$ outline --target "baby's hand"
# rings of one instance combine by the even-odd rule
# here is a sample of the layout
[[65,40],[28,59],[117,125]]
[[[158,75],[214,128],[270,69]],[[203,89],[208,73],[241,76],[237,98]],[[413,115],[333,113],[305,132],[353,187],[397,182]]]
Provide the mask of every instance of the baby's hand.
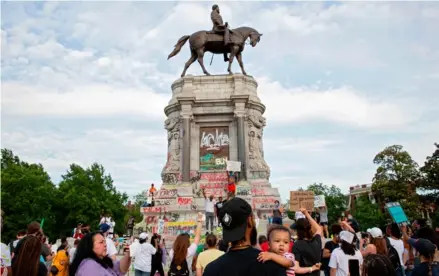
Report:
[[313,271],[315,271],[320,270],[321,264],[322,263],[318,263],[314,265],[313,266]]
[[261,262],[265,262],[271,260],[272,260],[272,255],[275,253],[267,252],[263,252],[259,253],[257,260]]

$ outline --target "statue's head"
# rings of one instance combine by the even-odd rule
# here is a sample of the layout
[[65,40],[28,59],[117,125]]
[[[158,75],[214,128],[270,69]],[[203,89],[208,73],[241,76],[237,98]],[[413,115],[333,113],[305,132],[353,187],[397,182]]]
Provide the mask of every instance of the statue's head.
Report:
[[258,42],[260,41],[260,37],[263,35],[261,34],[256,31],[252,31],[254,32],[251,32],[249,38],[250,36],[250,45],[253,47],[255,47]]
[[213,12],[214,11],[217,11],[219,14],[220,9],[219,11],[219,6],[216,4],[215,3],[212,7]]

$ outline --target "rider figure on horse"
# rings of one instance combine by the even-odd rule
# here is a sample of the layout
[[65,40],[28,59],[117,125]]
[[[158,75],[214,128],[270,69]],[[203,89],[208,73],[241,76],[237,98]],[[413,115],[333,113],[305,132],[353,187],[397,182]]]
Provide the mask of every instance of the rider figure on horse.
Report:
[[[227,46],[230,42],[229,34],[230,32],[227,21],[224,25],[222,17],[220,14],[220,10],[218,5],[214,4],[212,7],[211,18],[213,25],[213,26],[212,30],[216,33],[223,34],[224,36],[224,45]],[[227,52],[224,52],[224,60],[225,62],[229,61],[228,57],[227,56]]]

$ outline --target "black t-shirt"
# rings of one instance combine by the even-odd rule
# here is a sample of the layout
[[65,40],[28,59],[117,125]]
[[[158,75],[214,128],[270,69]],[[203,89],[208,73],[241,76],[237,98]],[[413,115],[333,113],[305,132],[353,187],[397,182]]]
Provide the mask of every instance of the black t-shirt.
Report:
[[[412,272],[412,276],[424,276],[428,275],[429,270],[428,263],[422,263],[418,266],[416,266]],[[432,275],[435,276],[439,276],[439,264],[434,264],[436,265],[432,265]]]
[[39,265],[38,270],[38,274],[36,275],[41,276],[47,276],[48,272],[48,270],[45,264],[40,262]]
[[215,205],[217,212],[218,215],[219,213],[219,211],[222,207],[224,203],[224,201],[218,201]]
[[[330,251],[330,253],[332,253],[334,249],[338,248],[339,246],[339,244],[338,243],[334,243],[332,240],[327,242],[326,243],[324,248]],[[321,270],[328,270],[329,272],[329,264],[330,258],[323,258],[323,254],[322,257],[322,263]]]
[[[294,243],[293,249],[293,253],[295,256],[295,260],[299,262],[300,267],[310,267],[316,264],[321,262],[322,241],[320,235],[316,235],[310,240],[299,240]],[[315,271],[311,273],[302,274],[302,275],[313,276],[320,276],[320,271]]]
[[286,269],[271,261],[263,263],[257,260],[258,255],[261,251],[254,248],[250,247],[242,250],[231,250],[212,262],[208,264],[204,271],[203,276],[225,276],[223,275],[232,276],[286,276]]

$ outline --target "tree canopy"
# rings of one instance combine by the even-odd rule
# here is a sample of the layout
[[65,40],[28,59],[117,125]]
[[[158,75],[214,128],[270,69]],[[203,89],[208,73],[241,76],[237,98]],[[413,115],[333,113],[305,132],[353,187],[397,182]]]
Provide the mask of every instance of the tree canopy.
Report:
[[398,145],[393,145],[386,148],[375,156],[373,162],[378,165],[373,181],[372,190],[380,203],[391,202],[400,202],[408,216],[413,219],[416,215],[420,204],[419,197],[416,193],[416,187],[420,178],[420,174],[418,168],[418,164],[413,160],[408,152],[404,150],[402,146]]
[[1,240],[9,241],[15,237],[17,231],[25,229],[28,223],[44,219],[43,231],[52,240],[58,238],[62,235],[71,235],[73,228],[80,222],[89,224],[95,230],[98,226],[100,215],[104,212],[111,214],[116,223],[115,232],[124,233],[125,217],[128,211],[125,207],[128,196],[124,193],[118,192],[114,186],[111,176],[105,172],[104,167],[95,163],[86,169],[76,164],[72,164],[63,176],[57,188],[41,164],[32,164],[22,161],[9,150],[3,148],[1,152],[2,157],[1,164],[2,171],[1,178],[1,190],[2,208],[5,213],[5,222]]
[[329,223],[335,223],[341,215],[342,212],[346,210],[346,198],[339,188],[334,185],[328,186],[321,183],[315,183],[308,186],[307,189],[309,191],[313,191],[315,195],[324,195],[328,211],[328,217]]

